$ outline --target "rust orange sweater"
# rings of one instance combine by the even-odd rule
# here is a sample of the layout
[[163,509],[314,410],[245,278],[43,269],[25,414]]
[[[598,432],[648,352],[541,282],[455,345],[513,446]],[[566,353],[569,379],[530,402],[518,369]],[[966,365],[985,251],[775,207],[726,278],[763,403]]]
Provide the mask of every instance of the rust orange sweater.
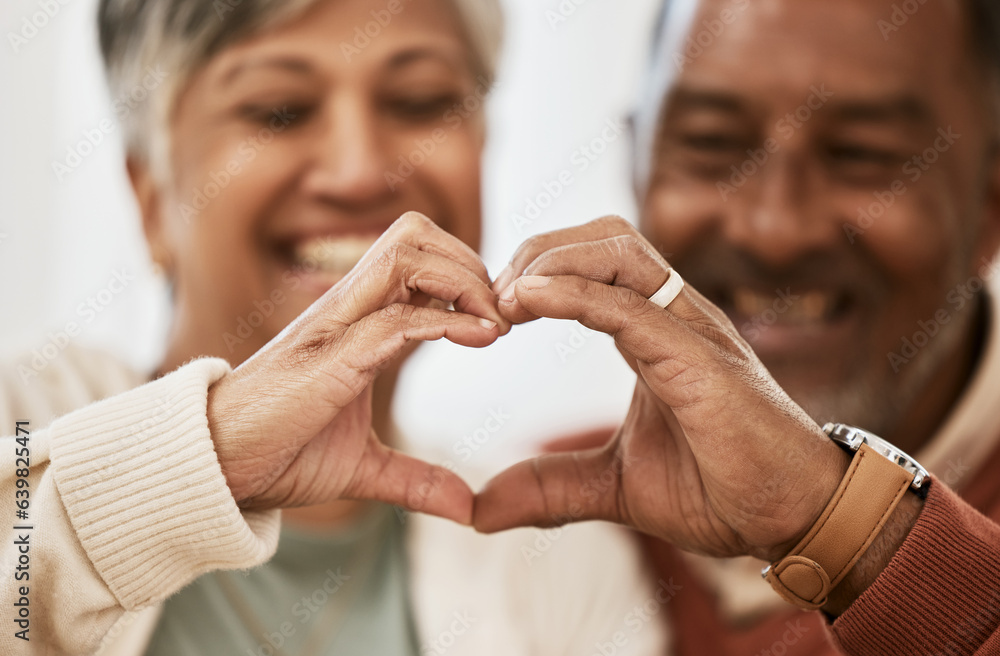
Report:
[[647,551],[660,575],[671,578],[685,590],[669,608],[677,656],[832,656],[840,653],[853,656],[938,655],[1000,655],[1000,448],[994,452],[964,491],[963,499],[938,480],[933,480],[922,514],[887,569],[851,607],[831,625],[820,613],[795,610],[774,614],[750,626],[732,627],[722,618],[714,599],[671,545],[646,539]]

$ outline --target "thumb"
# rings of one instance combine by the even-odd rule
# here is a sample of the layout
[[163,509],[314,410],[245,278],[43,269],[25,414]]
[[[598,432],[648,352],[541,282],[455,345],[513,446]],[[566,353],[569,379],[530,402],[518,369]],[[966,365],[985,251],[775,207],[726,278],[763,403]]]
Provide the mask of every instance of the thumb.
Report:
[[616,432],[615,428],[608,427],[589,430],[555,439],[542,445],[541,449],[543,453],[565,453],[603,447],[613,438]]
[[476,497],[473,524],[477,531],[491,533],[521,526],[549,527],[580,521],[599,519],[620,522],[624,520],[621,486],[622,461],[613,446],[599,449],[544,455],[517,464],[494,477]]
[[368,441],[365,454],[360,463],[352,483],[345,493],[346,498],[378,501],[445,518],[464,525],[470,525],[472,520],[474,499],[471,489],[457,474],[443,467],[427,463],[390,448],[373,438]]

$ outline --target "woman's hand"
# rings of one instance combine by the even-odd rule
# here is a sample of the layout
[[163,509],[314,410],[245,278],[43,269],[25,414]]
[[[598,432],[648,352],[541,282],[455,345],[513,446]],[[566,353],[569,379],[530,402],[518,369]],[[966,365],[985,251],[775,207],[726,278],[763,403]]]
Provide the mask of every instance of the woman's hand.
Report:
[[[446,339],[468,347],[486,347],[511,325],[499,314],[486,269],[474,251],[418,213],[408,213],[387,230],[353,271],[260,351],[209,390],[209,423],[221,465],[235,499],[244,507],[267,508],[311,505],[344,498],[381,501],[470,523],[474,496],[466,484],[451,471],[415,460],[381,444],[371,427],[371,384],[378,372],[413,342]],[[455,311],[440,309],[453,302]]]
[[494,478],[476,498],[475,527],[488,533],[522,525],[548,526],[589,519],[605,519],[626,524],[694,552],[723,557],[750,554],[770,561],[787,553],[816,521],[846,472],[850,460],[786,394],[775,382],[724,314],[689,286],[665,310],[646,300],[667,281],[669,265],[625,220],[609,218],[526,241],[495,285],[502,314],[516,324],[542,317],[578,320],[589,328],[610,334],[639,376],[627,419],[602,447],[570,453],[545,455],[515,466]]

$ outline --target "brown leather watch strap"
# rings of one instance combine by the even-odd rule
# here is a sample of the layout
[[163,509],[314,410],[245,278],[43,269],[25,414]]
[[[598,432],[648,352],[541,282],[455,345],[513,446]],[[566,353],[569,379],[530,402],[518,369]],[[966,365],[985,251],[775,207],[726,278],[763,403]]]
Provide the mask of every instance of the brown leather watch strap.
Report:
[[765,578],[780,596],[791,603],[804,609],[817,610],[825,604],[830,591],[837,586],[872,543],[912,482],[914,474],[879,454],[866,445],[862,445],[855,455],[843,480],[823,513],[807,534],[791,552],[766,570]]

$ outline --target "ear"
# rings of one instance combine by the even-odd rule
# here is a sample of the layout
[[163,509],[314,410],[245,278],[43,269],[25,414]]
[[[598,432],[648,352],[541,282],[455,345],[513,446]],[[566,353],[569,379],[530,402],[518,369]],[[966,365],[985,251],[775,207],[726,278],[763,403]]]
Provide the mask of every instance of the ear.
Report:
[[171,251],[167,237],[161,209],[160,190],[156,184],[148,163],[134,155],[128,155],[126,162],[127,173],[140,211],[144,234],[154,263],[164,269],[168,276],[171,257]]

